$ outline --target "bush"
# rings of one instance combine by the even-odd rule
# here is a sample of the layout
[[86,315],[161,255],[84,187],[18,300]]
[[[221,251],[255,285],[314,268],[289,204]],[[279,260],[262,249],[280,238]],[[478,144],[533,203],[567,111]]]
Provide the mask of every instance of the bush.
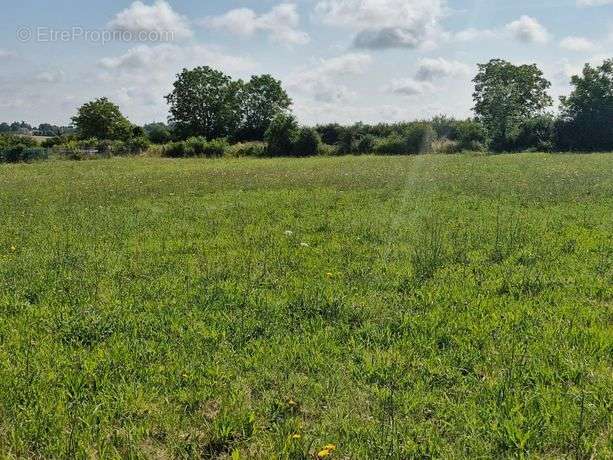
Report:
[[194,152],[191,146],[187,142],[183,141],[176,142],[172,142],[165,145],[163,149],[163,156],[175,158],[181,158],[194,156]]
[[338,140],[336,144],[339,154],[349,154],[357,152],[357,138],[353,129],[349,128],[344,128],[340,133]]
[[335,124],[319,125],[315,128],[319,134],[324,144],[335,145],[339,142],[341,134],[347,129],[341,126],[341,125],[334,123]]
[[483,150],[487,142],[487,133],[485,127],[479,122],[471,120],[457,121],[455,135],[460,150],[465,150],[478,151]]
[[236,158],[241,157],[255,157],[259,158],[267,156],[267,145],[263,142],[246,142],[244,143],[238,143],[228,147],[225,154],[230,157]]
[[374,153],[381,155],[399,155],[407,153],[406,144],[405,139],[399,135],[392,135],[385,138],[379,139],[376,143],[374,149]]
[[37,141],[31,137],[6,134],[0,136],[0,148],[4,148],[16,146],[31,147],[37,147],[38,145]]
[[126,148],[129,153],[134,154],[141,154],[149,148],[151,144],[148,138],[143,136],[138,136],[140,137],[135,137],[129,140],[126,144]]
[[322,143],[319,148],[319,154],[323,156],[335,156],[339,155],[338,147],[334,145],[330,145]]
[[458,153],[463,149],[460,149],[458,141],[454,141],[444,138],[438,139],[433,142],[432,147],[432,152],[436,154],[454,154]]
[[519,133],[516,140],[515,148],[517,150],[552,151],[554,144],[554,118],[548,115],[544,115],[527,119],[520,127]]
[[223,156],[225,152],[228,147],[228,142],[224,139],[214,139],[205,143],[203,150],[201,154],[207,157],[219,157]]
[[292,115],[286,114],[278,114],[272,121],[265,134],[265,139],[268,145],[268,153],[272,156],[290,155],[293,151],[293,147],[298,137],[298,125],[296,119]]
[[416,123],[408,126],[405,130],[404,134],[406,145],[406,153],[413,154],[417,154],[428,153],[432,151],[432,143],[435,137],[435,133],[430,124],[426,123]]
[[37,160],[43,160],[48,158],[48,154],[47,149],[38,147],[28,147],[24,145],[15,145],[10,147],[0,148],[0,162],[14,163],[21,162],[27,162]]
[[357,153],[364,154],[372,153],[374,151],[376,140],[374,136],[367,134],[360,137],[356,144],[356,149]]
[[321,143],[320,137],[316,130],[304,127],[299,130],[295,141],[292,147],[293,156],[312,156],[318,154]]

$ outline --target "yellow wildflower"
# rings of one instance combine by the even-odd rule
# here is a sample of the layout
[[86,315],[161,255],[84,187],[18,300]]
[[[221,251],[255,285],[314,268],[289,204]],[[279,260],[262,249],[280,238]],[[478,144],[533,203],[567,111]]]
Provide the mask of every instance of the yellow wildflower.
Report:
[[294,434],[290,437],[293,439],[297,440],[301,439],[301,435],[299,434]]
[[327,450],[332,451],[336,450],[336,445],[332,444],[328,444],[324,446],[324,449]]
[[331,453],[331,451],[327,449],[322,449],[317,455],[318,458],[321,459],[329,457]]
[[13,253],[16,249],[16,247],[15,246],[11,246],[11,251],[13,251]]

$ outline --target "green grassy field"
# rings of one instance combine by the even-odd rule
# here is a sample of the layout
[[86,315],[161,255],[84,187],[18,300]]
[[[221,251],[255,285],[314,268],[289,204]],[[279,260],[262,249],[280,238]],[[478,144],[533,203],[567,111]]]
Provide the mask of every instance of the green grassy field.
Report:
[[314,458],[320,453],[336,459],[479,458],[611,458],[613,454],[613,156],[523,154],[502,156],[361,157],[259,160],[207,160],[123,159],[0,166],[0,458]]

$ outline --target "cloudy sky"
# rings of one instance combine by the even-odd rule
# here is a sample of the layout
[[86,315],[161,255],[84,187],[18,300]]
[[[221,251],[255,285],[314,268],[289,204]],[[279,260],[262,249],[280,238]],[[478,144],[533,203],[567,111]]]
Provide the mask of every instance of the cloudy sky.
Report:
[[538,63],[552,83],[553,97],[568,92],[569,75],[579,72],[584,62],[599,62],[613,55],[613,0],[274,0],[145,0],[141,1],[99,0],[53,0],[27,0],[5,4],[0,19],[0,121],[20,120],[66,124],[79,105],[93,98],[106,96],[115,101],[133,122],[166,121],[167,111],[163,96],[170,91],[174,77],[182,68],[209,65],[241,78],[267,72],[282,80],[294,101],[294,111],[303,123],[392,121],[427,117],[441,113],[464,117],[470,114],[472,85],[476,64],[498,57],[517,63]]

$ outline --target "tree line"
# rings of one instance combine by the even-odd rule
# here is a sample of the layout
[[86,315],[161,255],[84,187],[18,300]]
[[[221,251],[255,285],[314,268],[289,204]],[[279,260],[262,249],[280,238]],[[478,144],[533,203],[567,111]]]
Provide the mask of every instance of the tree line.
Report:
[[[474,118],[459,121],[442,115],[425,121],[370,125],[360,123],[350,126],[334,124],[300,127],[291,112],[292,101],[280,82],[269,75],[252,76],[249,81],[235,80],[218,70],[206,66],[183,70],[177,77],[172,90],[165,98],[169,107],[169,123],[153,123],[142,126],[133,125],[121,112],[117,105],[103,97],[80,106],[69,128],[40,125],[39,130],[54,135],[42,145],[70,152],[87,149],[116,154],[140,153],[155,144],[163,155],[176,157],[191,156],[217,156],[226,153],[263,156],[365,153],[406,154],[430,152],[453,153],[465,150],[490,150],[496,152],[512,152],[529,150],[550,151],[613,151],[613,59],[606,60],[599,66],[585,65],[581,74],[571,77],[571,94],[560,98],[559,114],[552,113],[553,100],[548,93],[551,85],[536,64],[516,65],[501,59],[494,59],[479,66],[474,81]],[[31,129],[28,124],[0,124],[0,132]],[[0,148],[20,141],[3,135]]]

